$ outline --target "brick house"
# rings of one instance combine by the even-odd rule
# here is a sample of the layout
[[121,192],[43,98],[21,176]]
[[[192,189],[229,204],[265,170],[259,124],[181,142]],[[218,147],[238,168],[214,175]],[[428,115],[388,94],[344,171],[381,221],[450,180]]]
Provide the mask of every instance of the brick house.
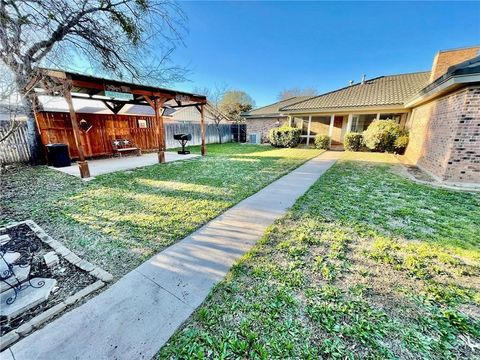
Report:
[[285,106],[308,99],[308,96],[297,96],[299,97],[294,97],[271,104],[267,106],[261,107],[242,114],[242,117],[246,120],[247,126],[247,138],[251,135],[256,134],[259,142],[268,142],[268,133],[271,128],[282,125],[289,120],[287,114],[283,113],[280,113],[279,109]]
[[[405,154],[406,161],[417,165],[439,180],[447,182],[480,183],[480,47],[441,51],[435,56],[431,71],[385,76],[366,80],[325,94],[301,100],[293,99],[287,104],[276,103],[263,108],[254,110],[245,117],[247,125],[247,133],[261,131],[263,136],[272,127],[287,121],[293,126],[302,128],[302,137],[308,145],[317,134],[329,135],[333,144],[342,145],[345,134],[350,131],[361,132],[375,119],[394,119],[401,125],[410,130],[410,141]],[[277,107],[279,116],[273,121],[263,122],[254,111]]]

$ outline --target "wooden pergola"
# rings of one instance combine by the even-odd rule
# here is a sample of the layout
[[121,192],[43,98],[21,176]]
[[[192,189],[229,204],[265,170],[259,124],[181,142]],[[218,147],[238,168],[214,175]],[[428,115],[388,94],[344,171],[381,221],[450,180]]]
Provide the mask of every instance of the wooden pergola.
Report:
[[130,104],[150,105],[153,109],[155,114],[156,130],[159,145],[158,152],[158,159],[160,163],[165,163],[165,130],[162,116],[164,111],[166,102],[173,102],[172,108],[194,106],[201,114],[201,155],[206,156],[204,109],[207,100],[205,96],[168,89],[142,85],[70,72],[42,68],[38,70],[36,76],[31,82],[29,89],[33,88],[37,91],[41,91],[40,95],[63,96],[68,104],[75,142],[78,149],[79,157],[78,163],[81,177],[85,178],[90,177],[88,163],[85,158],[85,153],[81,140],[77,118],[73,104],[73,98],[98,100],[102,101],[113,114],[117,114],[125,105]]

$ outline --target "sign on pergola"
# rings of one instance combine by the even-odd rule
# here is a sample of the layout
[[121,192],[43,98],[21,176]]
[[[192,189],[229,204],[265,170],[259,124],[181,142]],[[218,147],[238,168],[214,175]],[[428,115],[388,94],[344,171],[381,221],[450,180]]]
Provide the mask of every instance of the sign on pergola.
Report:
[[130,104],[150,105],[155,112],[156,134],[159,143],[158,158],[160,163],[165,163],[165,130],[162,116],[166,102],[172,100],[176,103],[172,108],[192,106],[196,107],[201,114],[201,152],[203,156],[206,154],[205,139],[204,106],[207,102],[206,96],[149,86],[96,77],[77,73],[42,68],[37,70],[36,76],[32,81],[29,89],[33,88],[42,91],[41,95],[62,96],[67,100],[76,145],[78,149],[79,157],[78,162],[81,178],[90,177],[88,165],[80,138],[79,126],[73,104],[73,98],[99,100],[103,102],[112,113],[117,114],[125,105]]

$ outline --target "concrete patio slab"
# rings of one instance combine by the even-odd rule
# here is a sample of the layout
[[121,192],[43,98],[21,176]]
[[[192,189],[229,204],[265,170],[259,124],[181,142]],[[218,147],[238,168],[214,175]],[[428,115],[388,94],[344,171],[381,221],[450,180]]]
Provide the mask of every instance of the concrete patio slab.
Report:
[[[129,156],[99,159],[88,160],[91,177],[114,172],[119,171],[131,170],[136,168],[158,164],[158,157],[157,153],[149,153],[139,156]],[[181,155],[174,152],[165,152],[165,158],[166,162],[170,162],[195,158],[201,155],[193,154]],[[73,163],[71,166],[58,168],[54,167],[49,168],[74,176],[81,177],[77,163]]]
[[155,256],[128,274],[101,294],[9,348],[16,360],[37,359],[151,359],[176,330],[204,300],[214,285],[224,277],[234,262],[254,245],[263,234],[266,228],[283,215],[336,160],[342,153],[328,152],[310,161],[241,202],[184,239]]

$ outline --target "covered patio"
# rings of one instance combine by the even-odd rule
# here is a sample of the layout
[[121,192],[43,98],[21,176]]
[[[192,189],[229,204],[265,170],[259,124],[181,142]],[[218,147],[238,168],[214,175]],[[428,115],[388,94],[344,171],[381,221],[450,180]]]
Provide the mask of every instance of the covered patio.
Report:
[[[168,89],[102,78],[70,72],[42,68],[38,70],[28,89],[34,90],[37,95],[62,96],[66,101],[69,111],[61,120],[49,121],[48,126],[39,104],[34,104],[34,110],[43,145],[58,142],[68,144],[70,158],[77,159],[76,166],[65,167],[63,172],[86,178],[108,172],[150,165],[153,161],[161,163],[178,159],[178,155],[172,154],[166,157],[166,145],[163,115],[165,108],[194,107],[201,113],[201,155],[206,156],[204,109],[207,100],[205,96]],[[111,143],[131,135],[133,131],[143,142],[137,146],[141,152],[143,143],[147,143],[157,149],[155,156],[149,155],[116,159],[86,160],[96,156],[115,155],[115,148]],[[108,107],[112,114],[106,118],[90,119],[85,117],[79,120],[73,104],[75,98],[79,99],[101,101]],[[123,118],[118,113],[126,104],[150,106],[156,115],[141,119]],[[188,158],[185,154],[181,158]],[[102,164],[106,169],[101,169]]]
[[[89,160],[88,165],[91,178],[92,177],[118,171],[130,170],[146,166],[154,165],[158,163],[158,155],[155,153],[149,153],[138,156],[133,156],[114,158],[95,159]],[[164,152],[165,158],[164,163],[195,158],[201,156],[194,154],[181,155],[174,152]],[[72,164],[71,166],[65,167],[49,167],[52,169],[74,176],[81,177],[77,164]]]
[[[332,145],[342,145],[345,134],[349,132],[361,132],[367,129],[370,124],[375,120],[382,120],[391,119],[396,121],[403,127],[407,119],[408,114],[406,110],[398,109],[375,109],[377,111],[358,109],[352,109],[352,112],[348,112],[338,111],[334,113],[319,113],[296,115],[289,115],[289,125],[296,127],[302,130],[301,137],[307,145],[313,142],[316,135],[328,135]],[[383,110],[383,112],[378,111]]]

